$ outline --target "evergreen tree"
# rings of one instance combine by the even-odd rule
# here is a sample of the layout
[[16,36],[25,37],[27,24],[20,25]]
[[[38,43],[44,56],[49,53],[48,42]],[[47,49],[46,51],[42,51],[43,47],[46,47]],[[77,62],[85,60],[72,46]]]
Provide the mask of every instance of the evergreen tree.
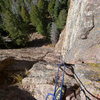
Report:
[[38,32],[39,33],[45,36],[46,36],[45,31],[45,29],[43,23],[40,22],[36,27],[36,28]]
[[38,3],[38,5],[37,5],[40,12],[42,13],[46,10],[45,7],[46,7],[45,2],[44,0],[39,0]]
[[61,30],[63,29],[66,23],[66,19],[67,15],[66,13],[67,13],[65,9],[63,9],[62,11],[61,9],[59,16],[58,15],[58,20],[56,22],[57,28]]
[[54,12],[55,0],[51,0],[48,6],[48,11],[51,16],[55,15],[54,14]]
[[27,10],[23,5],[21,8],[21,16],[23,20],[25,23],[29,23],[29,17],[30,19],[29,14]]
[[31,21],[33,26],[37,26],[38,24],[38,22],[39,24],[41,20],[41,16],[39,11],[37,7],[38,6],[33,5],[31,9],[30,15]]
[[53,23],[50,23],[52,22],[48,23],[47,28],[47,39],[51,40],[50,39],[51,25]]
[[54,19],[56,20],[57,19],[61,8],[61,4],[60,4],[59,0],[57,0],[55,1],[54,12]]
[[3,21],[4,22],[5,30],[7,30],[9,33],[9,35],[13,42],[14,43],[18,45],[23,45],[24,46],[26,44],[27,40],[27,35],[24,33],[23,32],[21,29],[21,26],[20,26],[18,21],[15,16],[16,15],[13,15],[11,11],[7,10],[6,10],[4,14]]
[[7,10],[7,9],[11,10],[12,2],[12,0],[2,0],[4,5],[3,6],[2,8]]
[[36,29],[38,32],[39,33],[43,35],[45,35],[45,30],[43,21],[41,17],[41,15],[38,9],[35,5],[33,5],[31,10],[31,14],[30,14],[32,25],[36,27]]
[[0,13],[2,13],[5,9],[5,5],[4,0],[0,0]]

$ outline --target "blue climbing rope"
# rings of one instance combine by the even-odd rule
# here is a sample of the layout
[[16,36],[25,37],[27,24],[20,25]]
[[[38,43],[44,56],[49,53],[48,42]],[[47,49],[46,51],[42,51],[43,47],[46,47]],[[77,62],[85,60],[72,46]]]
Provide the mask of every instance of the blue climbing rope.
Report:
[[62,91],[64,83],[64,72],[63,70],[62,77],[61,84],[60,89],[61,87],[60,92],[60,93],[59,97],[60,95],[59,99],[55,98],[57,97],[56,91],[57,91],[58,82],[59,78],[60,67],[62,67],[63,65],[64,68],[62,69],[65,70],[65,68],[66,67],[64,63],[61,64],[58,64],[58,69],[55,80],[55,84],[54,93],[52,94],[53,93],[48,93],[47,97],[46,95],[46,100],[47,100],[49,96],[52,96],[52,100],[58,100],[62,100]]
[[[100,98],[97,97],[89,92],[81,81],[78,77],[76,73],[74,71],[73,65],[74,66],[73,64],[63,63],[62,64],[58,64],[58,69],[55,80],[55,84],[54,93],[52,94],[53,93],[48,93],[47,97],[46,95],[46,100],[47,100],[49,96],[52,96],[52,100],[63,100],[62,96],[62,92],[64,83],[64,73],[69,76],[73,77],[77,82],[78,83],[80,84],[80,88],[84,95],[85,95],[86,99],[87,100],[92,100],[88,97],[90,96],[87,96],[86,92],[93,97],[97,99],[95,100],[100,100]],[[57,88],[59,77],[59,72],[60,68],[63,72],[62,79],[60,88],[58,88],[60,91],[60,98],[59,99],[55,98],[57,97],[57,92],[58,92]],[[71,70],[74,76],[71,75],[66,73],[65,68],[67,68]],[[64,68],[61,67],[62,65],[63,67]]]

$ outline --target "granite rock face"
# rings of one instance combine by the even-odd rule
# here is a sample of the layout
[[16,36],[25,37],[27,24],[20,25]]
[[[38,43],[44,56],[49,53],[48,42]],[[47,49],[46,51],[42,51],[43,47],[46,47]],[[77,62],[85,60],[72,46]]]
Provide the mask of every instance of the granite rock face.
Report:
[[[55,80],[56,73],[58,68],[57,65],[51,65],[45,62],[39,62],[35,64],[34,64],[32,68],[29,71],[29,75],[25,78],[22,80],[22,85],[24,89],[30,92],[32,93],[30,94],[33,94],[36,99],[37,100],[45,100],[46,97],[48,93],[52,93],[54,92]],[[71,97],[71,100],[81,100],[79,91],[79,87],[77,83],[74,78],[67,75],[65,75],[65,79],[64,82],[66,86],[67,84],[66,100],[70,100]],[[60,71],[59,76],[60,76],[59,79],[58,83],[61,84],[62,76],[62,71]],[[66,68],[66,73],[71,74],[71,71]],[[49,100],[53,99],[51,98],[53,96],[49,96],[50,98],[47,99]],[[76,93],[76,97],[75,98],[74,92]]]
[[[100,100],[100,0],[70,0],[70,8],[69,8],[67,20],[65,28],[62,32],[60,36],[60,38],[56,46],[56,51],[61,53],[62,55],[63,60],[68,63],[72,63],[75,64],[74,70],[76,74],[88,91],[88,93],[86,90],[86,94],[90,97],[91,100]],[[81,100],[86,100],[82,97],[84,97],[83,93],[81,96]],[[84,87],[83,89],[85,90]],[[90,96],[89,94],[90,92]]]
[[100,1],[98,0],[70,0],[70,6],[69,10],[68,15],[66,26],[64,30],[61,35],[60,39],[57,45],[56,46],[56,50],[60,50],[62,54],[65,61],[68,62],[72,63],[81,62],[88,62],[88,63],[92,62],[96,63],[100,63]]
[[[79,79],[82,83],[82,85],[79,81],[81,87],[83,88],[86,93],[86,94],[90,99],[91,100],[100,100],[100,64],[94,65],[96,64],[76,64],[74,68],[74,71],[76,75],[77,75]],[[83,99],[84,95],[84,94],[81,93],[81,100],[85,100]]]

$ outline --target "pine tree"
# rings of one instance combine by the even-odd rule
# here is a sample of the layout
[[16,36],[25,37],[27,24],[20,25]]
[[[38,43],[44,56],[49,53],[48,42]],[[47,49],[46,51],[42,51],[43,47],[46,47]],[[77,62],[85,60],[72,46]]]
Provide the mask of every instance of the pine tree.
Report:
[[45,6],[45,1],[43,0],[39,0],[38,3],[38,5],[37,5],[40,12],[43,13],[45,10],[46,4]]
[[38,9],[35,5],[33,5],[31,10],[31,14],[30,14],[32,25],[36,27],[36,29],[38,32],[39,33],[43,35],[45,35],[45,30],[43,21],[41,17],[41,15]]
[[58,29],[62,30],[64,27],[66,22],[67,14],[65,13],[67,13],[65,9],[61,10],[57,20],[56,23]]
[[[4,16],[3,19],[5,30],[9,32],[9,35],[13,42],[14,43],[18,45],[23,45],[24,46],[26,44],[27,40],[27,35],[24,33],[23,32],[21,29],[21,27],[17,19],[16,20],[16,16],[14,14],[13,15],[11,11],[8,10],[7,9],[3,15]],[[23,30],[24,30],[24,29],[23,28]]]
[[55,0],[51,0],[48,6],[48,11],[51,16],[55,15],[54,14],[54,12]]
[[5,5],[4,0],[0,0],[0,13],[2,13],[5,9]]
[[45,36],[45,30],[43,24],[43,23],[40,22],[36,27],[36,28],[38,32],[39,33]]
[[54,19],[56,20],[58,17],[60,11],[61,5],[59,1],[60,0],[56,0],[55,2],[54,11]]
[[21,16],[23,20],[25,23],[29,23],[29,17],[30,19],[29,14],[27,10],[23,5],[21,8]]
[[37,26],[38,24],[39,22],[40,24],[41,19],[39,10],[38,10],[37,6],[33,5],[31,9],[30,15],[31,21],[33,26]]

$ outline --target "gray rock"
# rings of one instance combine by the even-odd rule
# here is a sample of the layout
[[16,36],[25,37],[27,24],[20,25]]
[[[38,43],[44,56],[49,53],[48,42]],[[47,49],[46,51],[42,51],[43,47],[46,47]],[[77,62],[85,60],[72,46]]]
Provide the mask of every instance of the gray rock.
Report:
[[[97,99],[92,96],[92,97],[89,95],[91,99],[92,100],[99,100],[100,98],[100,1],[98,0],[70,0],[70,6],[69,10],[66,24],[65,28],[62,32],[59,40],[56,46],[56,52],[60,52],[62,55],[64,62],[78,64],[84,63],[84,67],[83,65],[77,65],[74,69],[76,73],[80,80],[81,80],[88,90],[90,92],[97,97],[99,97],[99,99]],[[81,96],[81,100],[85,100],[83,93]],[[90,65],[87,65],[88,64]],[[87,94],[88,96],[88,93]]]
[[72,63],[81,62],[89,62],[100,63],[100,28],[99,30],[100,24],[100,1],[98,0],[71,0],[71,2],[68,15],[66,27],[65,28],[56,47],[56,50],[59,50],[59,48],[61,52],[65,61],[68,62]]
[[[80,64],[79,66],[79,64],[75,66],[74,69],[75,73],[78,77],[82,83],[83,85],[80,86],[85,90],[85,91],[88,97],[92,100],[99,100],[100,98],[100,83],[99,85],[100,79],[100,69],[99,71],[100,67],[100,66],[96,67],[97,66],[90,66],[87,64],[88,65],[84,64],[86,65]],[[82,94],[81,98],[83,96]],[[79,80],[78,82],[80,83]],[[83,86],[84,84],[84,88]],[[84,100],[83,98],[82,100]]]
[[[49,93],[53,93],[54,91],[55,82],[55,78],[58,67],[55,65],[51,65],[44,62],[39,62],[35,64],[34,64],[32,68],[29,71],[29,75],[25,78],[22,80],[22,87],[26,90],[32,93],[37,100],[40,100],[41,97],[41,100],[45,100],[47,94]],[[79,99],[75,99],[74,92],[74,90],[75,92],[74,87],[76,87],[75,84],[77,84],[75,80],[76,79],[72,79],[74,78],[67,76],[69,75],[65,75],[65,85],[66,85],[68,89],[66,94],[67,94],[66,100],[70,100],[68,99],[73,98],[72,100],[81,100]],[[62,77],[62,71],[60,71],[59,75],[61,76],[58,82],[60,86]],[[67,73],[72,74],[71,71],[66,68],[66,72],[69,72]],[[78,88],[75,88],[77,90],[78,92]],[[50,100],[52,99],[47,99]]]
[[53,79],[55,78],[55,74],[56,70],[55,70],[56,68],[51,67],[53,66],[47,65],[47,64],[43,62],[39,62],[39,63],[34,64],[32,68],[29,70],[29,74],[28,77],[24,78],[22,81],[23,88],[29,91],[34,94],[35,98],[38,100],[40,100],[41,97],[41,100],[45,100],[46,95],[49,93],[53,93],[54,83]]

